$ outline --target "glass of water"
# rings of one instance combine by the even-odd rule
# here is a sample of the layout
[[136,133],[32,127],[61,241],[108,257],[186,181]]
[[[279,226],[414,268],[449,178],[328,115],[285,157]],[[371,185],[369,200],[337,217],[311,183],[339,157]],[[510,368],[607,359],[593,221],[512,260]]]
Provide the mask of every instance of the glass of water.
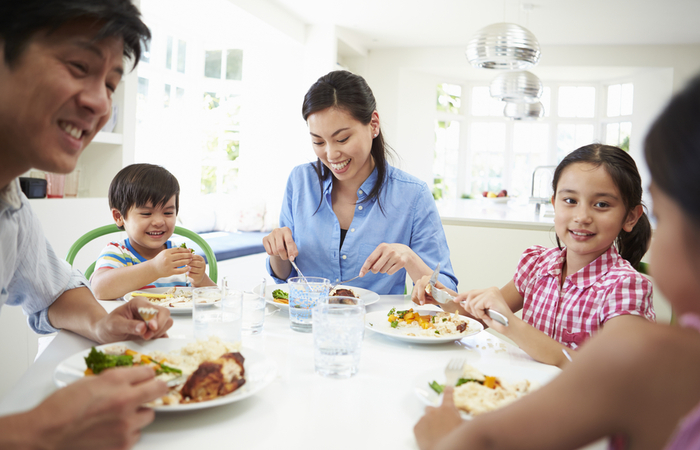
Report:
[[260,283],[254,290],[244,290],[242,293],[242,307],[243,311],[242,326],[242,333],[250,335],[260,334],[262,332],[264,323],[266,302],[265,299],[266,279],[263,277]]
[[325,300],[328,296],[330,286],[330,282],[327,278],[311,277],[296,277],[288,279],[289,293],[289,308],[290,326],[292,330],[303,332],[312,332],[312,314],[311,309],[320,301]]
[[365,314],[365,307],[362,300],[348,297],[328,297],[327,301],[320,302],[312,309],[313,319],[313,331],[315,372],[323,376],[337,378],[348,378],[357,373],[360,359],[361,349],[365,326],[364,320]]
[[241,292],[236,290],[228,289],[224,281],[221,288],[215,286],[196,288],[192,290],[193,298],[193,312],[194,335],[195,339],[205,339],[213,335],[217,336],[225,342],[234,343],[241,341],[242,299]]

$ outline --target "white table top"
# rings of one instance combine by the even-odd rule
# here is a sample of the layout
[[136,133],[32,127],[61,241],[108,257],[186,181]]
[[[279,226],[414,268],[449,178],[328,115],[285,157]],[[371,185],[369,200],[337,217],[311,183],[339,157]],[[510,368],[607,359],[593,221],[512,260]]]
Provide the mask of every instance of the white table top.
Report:
[[[326,379],[314,373],[312,334],[293,332],[289,327],[288,317],[283,310],[267,316],[263,333],[256,336],[243,336],[243,345],[263,353],[276,362],[279,371],[276,379],[266,388],[249,398],[219,407],[179,413],[158,413],[154,422],[143,430],[142,438],[135,449],[191,449],[224,444],[223,448],[268,449],[358,449],[362,448],[417,449],[413,435],[413,427],[423,414],[424,406],[414,393],[415,380],[430,369],[443,368],[452,357],[464,357],[473,362],[486,359],[509,365],[514,370],[540,371],[547,374],[558,373],[559,369],[535,362],[520,349],[486,332],[448,344],[428,345],[412,345],[368,330],[365,335],[358,374],[349,379]],[[56,366],[69,356],[92,346],[93,342],[69,332],[62,331],[0,402],[0,415],[27,410],[38,404],[55,390],[52,375]],[[379,302],[367,307],[368,312],[387,311],[391,308],[406,309],[414,306],[406,296],[382,296]],[[189,338],[193,335],[191,316],[176,315],[170,337]],[[108,310],[119,305],[115,302],[108,302]]]
[[443,224],[508,228],[550,231],[553,227],[553,210],[551,204],[541,205],[539,215],[536,211],[535,205],[528,202],[527,198],[513,198],[504,203],[497,202],[493,199],[478,198],[474,199],[441,200],[436,203]]

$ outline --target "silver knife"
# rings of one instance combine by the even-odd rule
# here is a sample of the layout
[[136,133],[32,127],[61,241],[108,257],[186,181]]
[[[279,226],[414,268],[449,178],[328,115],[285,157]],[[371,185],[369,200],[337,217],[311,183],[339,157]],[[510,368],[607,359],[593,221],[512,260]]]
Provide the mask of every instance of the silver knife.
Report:
[[[438,264],[430,279],[429,285],[430,287],[430,293],[437,303],[444,304],[450,301],[454,301],[455,298],[445,291],[437,288],[435,285],[438,277],[440,264]],[[509,324],[508,318],[499,312],[491,309],[485,309],[490,318],[495,321],[504,326],[508,326]]]

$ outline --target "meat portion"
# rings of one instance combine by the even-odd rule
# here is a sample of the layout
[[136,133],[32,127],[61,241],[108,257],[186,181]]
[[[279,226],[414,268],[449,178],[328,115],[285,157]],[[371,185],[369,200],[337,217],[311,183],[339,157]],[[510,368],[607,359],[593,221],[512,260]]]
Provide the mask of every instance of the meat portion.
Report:
[[[348,297],[359,298],[352,290],[345,288],[338,288],[333,290],[330,294],[330,296]],[[345,301],[341,300],[340,303],[351,304],[355,304]]]
[[203,362],[198,368],[188,379],[182,388],[181,394],[185,402],[197,402],[209,400],[231,393],[237,389],[245,383],[243,362],[245,358],[238,352],[231,352],[223,355],[216,360]]

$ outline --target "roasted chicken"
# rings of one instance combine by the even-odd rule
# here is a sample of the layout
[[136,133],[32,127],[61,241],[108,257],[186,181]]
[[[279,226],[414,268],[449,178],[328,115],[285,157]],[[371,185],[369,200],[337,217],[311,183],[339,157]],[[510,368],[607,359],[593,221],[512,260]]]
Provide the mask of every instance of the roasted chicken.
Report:
[[223,355],[216,360],[203,362],[194,373],[192,373],[180,391],[184,402],[197,402],[209,400],[231,393],[240,387],[245,383],[243,362],[245,358],[238,352],[231,352]]

